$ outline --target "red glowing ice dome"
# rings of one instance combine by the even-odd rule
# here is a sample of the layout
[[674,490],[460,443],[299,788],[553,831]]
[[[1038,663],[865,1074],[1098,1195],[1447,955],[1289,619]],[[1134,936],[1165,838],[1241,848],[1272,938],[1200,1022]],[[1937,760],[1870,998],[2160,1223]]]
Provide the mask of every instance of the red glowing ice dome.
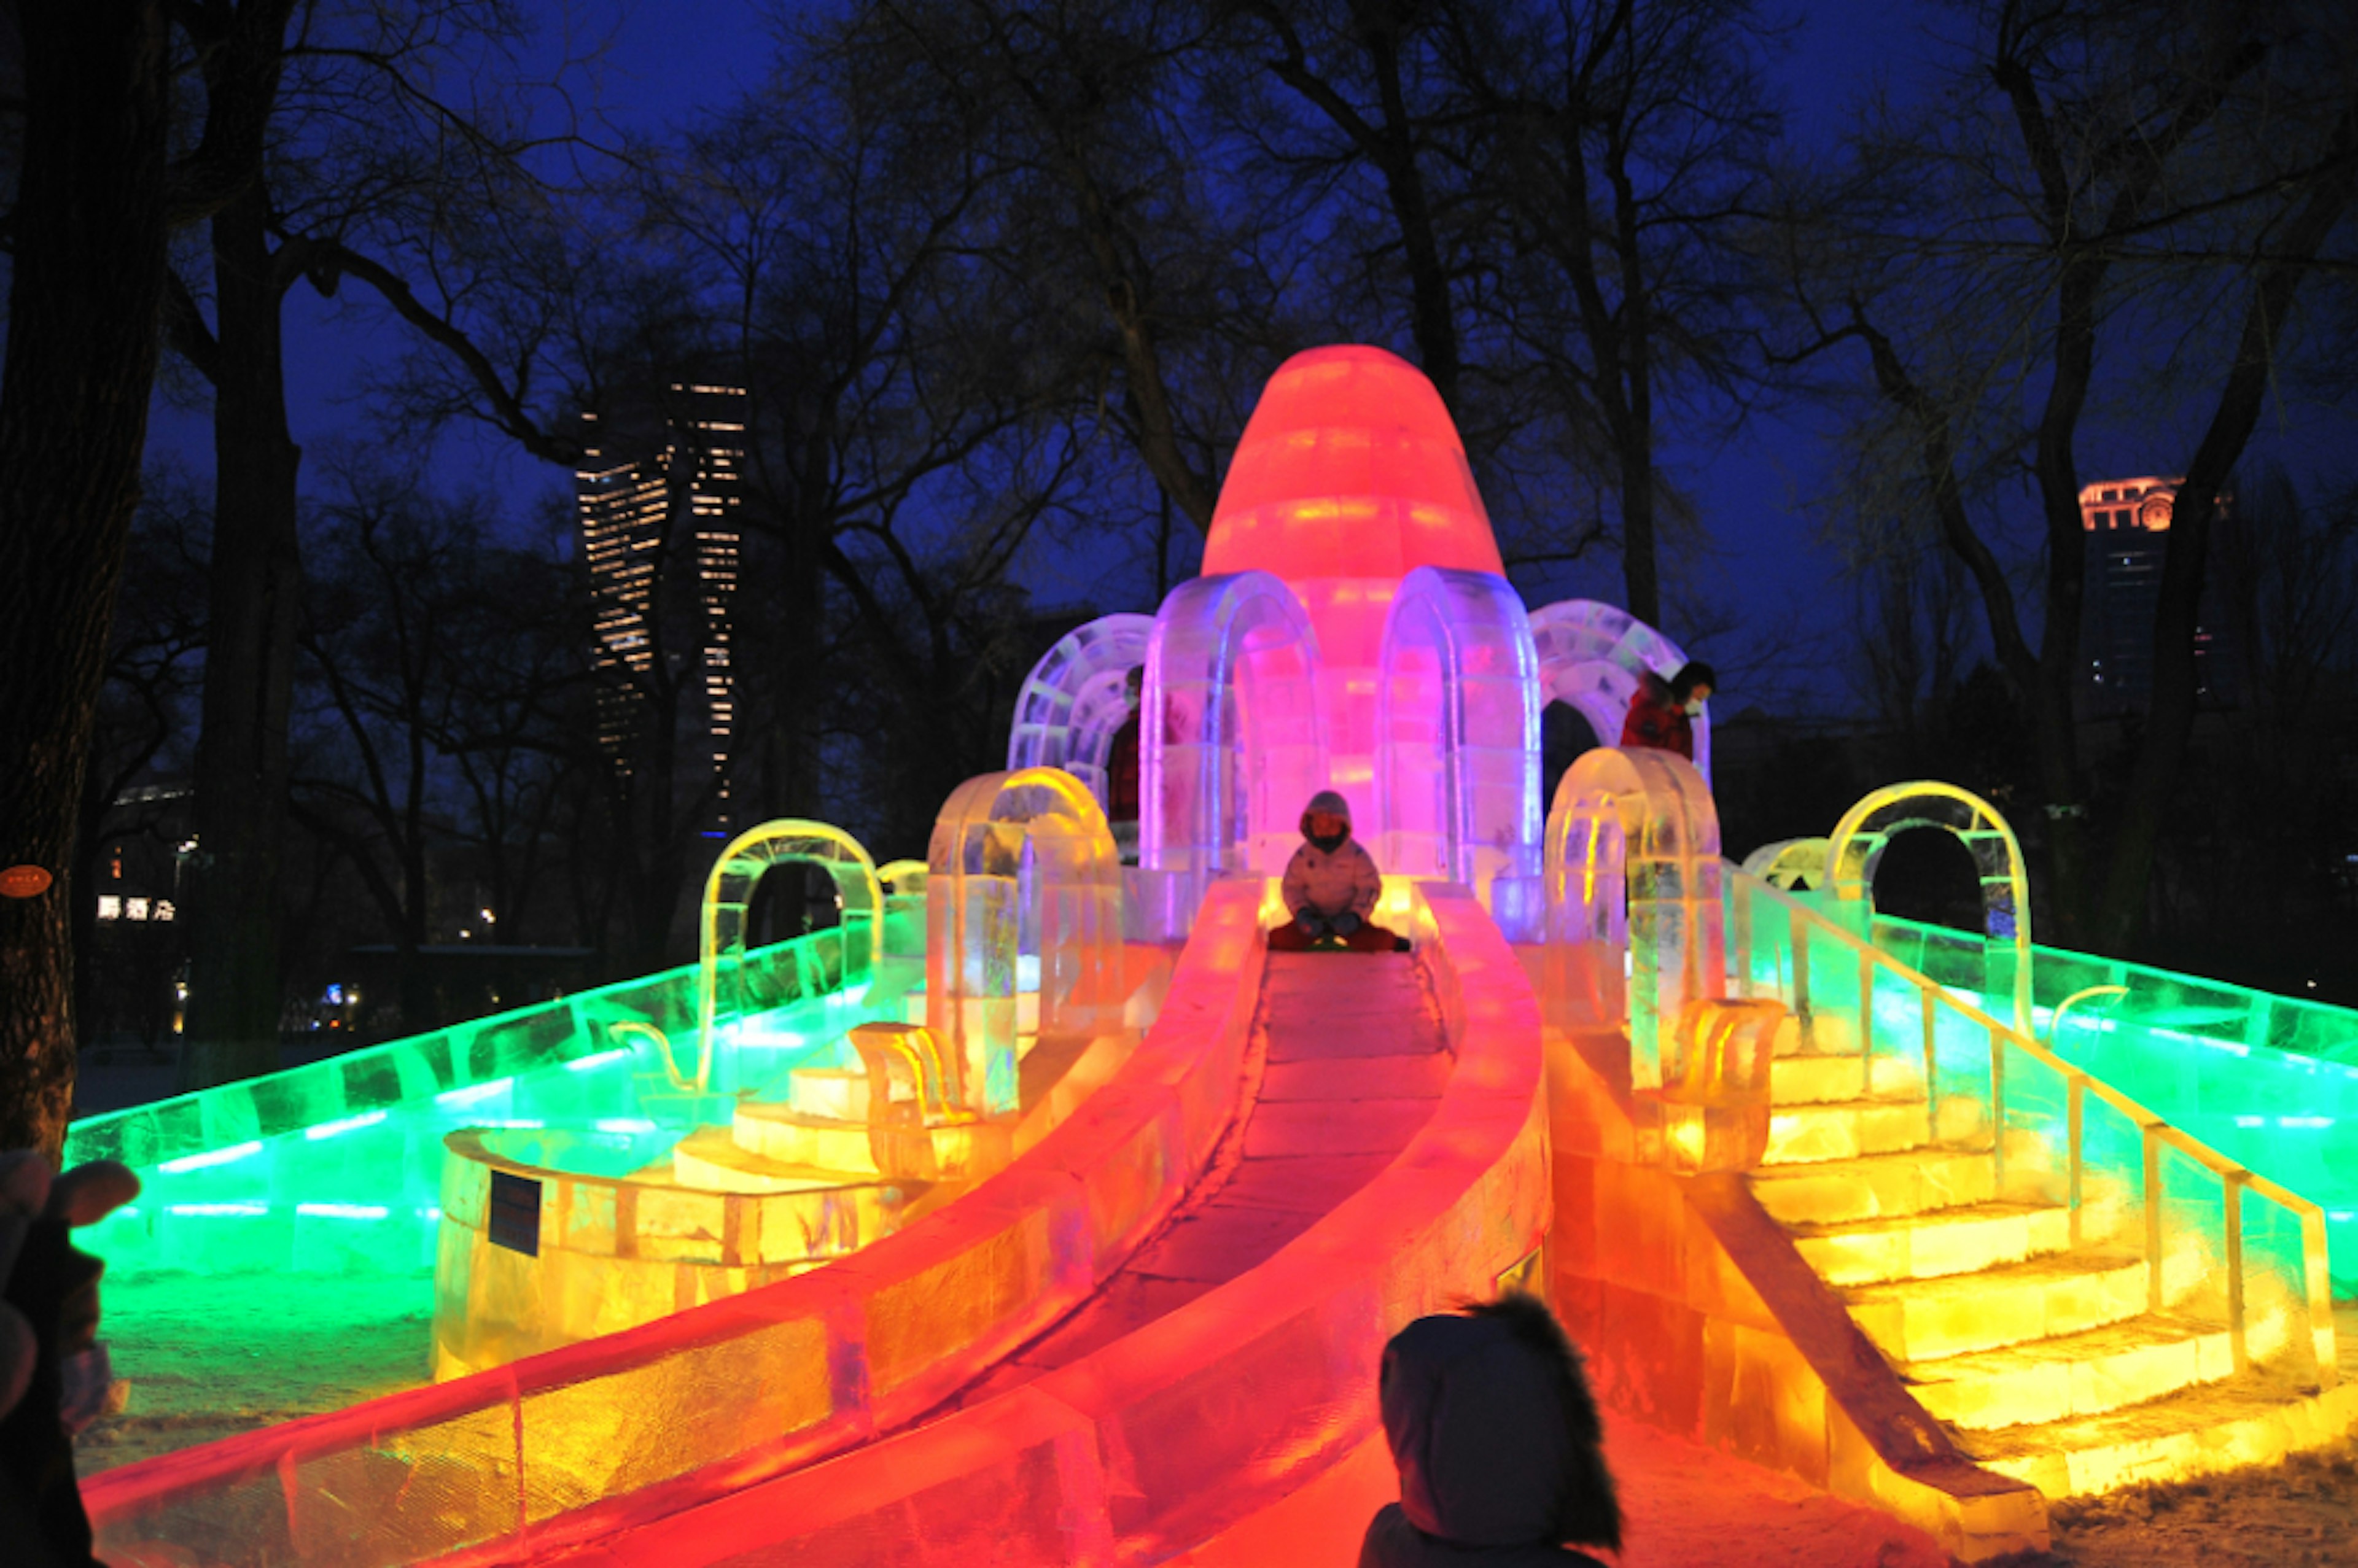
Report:
[[1503,565],[1454,423],[1429,379],[1403,360],[1378,347],[1346,345],[1310,350],[1287,360],[1270,380],[1245,431],[1226,480],[1207,537],[1202,570],[1207,576],[1260,568],[1290,582],[1333,577],[1398,579],[1420,565],[1503,574]]

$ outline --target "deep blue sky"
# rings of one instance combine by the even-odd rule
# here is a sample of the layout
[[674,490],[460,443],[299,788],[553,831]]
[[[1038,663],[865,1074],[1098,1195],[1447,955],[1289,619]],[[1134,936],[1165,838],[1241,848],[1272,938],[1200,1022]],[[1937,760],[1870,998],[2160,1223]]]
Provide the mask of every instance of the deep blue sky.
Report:
[[[1774,626],[1822,596],[1834,563],[1810,521],[1808,501],[1820,481],[1822,440],[1806,419],[1758,416],[1739,438],[1721,448],[1671,441],[1664,456],[1701,507],[1714,544],[1712,558],[1671,565],[1756,629]],[[752,0],[614,0],[617,32],[598,75],[599,109],[616,124],[652,133],[759,82],[771,49],[766,6]],[[1779,66],[1790,132],[1806,146],[1833,136],[1855,96],[1880,79],[1900,93],[1928,80],[1931,27],[1956,25],[1941,8],[1909,0],[1866,3],[1812,4],[1794,23],[1790,49]],[[314,481],[333,447],[381,439],[355,398],[359,369],[399,351],[401,331],[364,308],[322,300],[301,287],[291,297],[287,320],[291,422]],[[431,455],[437,482],[447,488],[487,486],[506,496],[520,519],[543,497],[564,493],[568,479],[485,433],[446,436]],[[150,450],[209,472],[211,438],[205,412],[158,398]],[[2107,450],[2093,440],[2082,455],[2090,478],[2111,465],[2150,472],[2173,460],[2169,451]],[[1845,693],[1839,675],[1787,668],[1786,677],[1800,676],[1813,708],[1839,705]],[[1747,650],[1730,639],[1697,650],[1741,665]],[[1074,598],[1065,584],[1038,585],[1050,601]],[[2299,431],[2266,431],[2257,446],[2281,445]],[[1586,590],[1609,595],[1608,579],[1596,579]],[[365,289],[346,289],[348,299],[366,301]],[[1692,628],[1663,628],[1683,641]]]

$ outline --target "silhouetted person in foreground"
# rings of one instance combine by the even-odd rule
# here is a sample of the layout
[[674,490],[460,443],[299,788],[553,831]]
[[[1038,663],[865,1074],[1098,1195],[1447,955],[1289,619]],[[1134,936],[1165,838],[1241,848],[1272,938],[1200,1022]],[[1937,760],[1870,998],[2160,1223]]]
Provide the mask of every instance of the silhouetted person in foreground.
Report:
[[1546,1305],[1529,1296],[1511,1293],[1454,1315],[1424,1316],[1400,1331],[1385,1348],[1380,1375],[1381,1418],[1400,1474],[1401,1500],[1379,1510],[1364,1539],[1358,1568],[1602,1568],[1566,1542],[1619,1550],[1621,1517],[1601,1447],[1601,1425],[1578,1356]]
[[0,1561],[15,1568],[93,1568],[92,1529],[81,1500],[73,1465],[72,1434],[104,1408],[112,1379],[103,1345],[97,1341],[100,1262],[70,1245],[68,1227],[94,1223],[137,1195],[139,1183],[128,1168],[111,1161],[92,1162],[54,1179],[43,1156],[26,1151],[0,1153]]
[[1380,873],[1368,851],[1353,838],[1348,803],[1338,792],[1325,789],[1306,805],[1300,825],[1305,841],[1291,858],[1282,879],[1282,896],[1293,920],[1268,933],[1271,951],[1294,952],[1326,949],[1375,953],[1408,950],[1408,942],[1369,920],[1381,891]]
[[1700,716],[1716,684],[1713,667],[1700,661],[1689,661],[1667,682],[1650,670],[1642,675],[1638,689],[1633,693],[1619,745],[1624,751],[1641,748],[1673,752],[1692,762],[1693,758],[1693,719]]

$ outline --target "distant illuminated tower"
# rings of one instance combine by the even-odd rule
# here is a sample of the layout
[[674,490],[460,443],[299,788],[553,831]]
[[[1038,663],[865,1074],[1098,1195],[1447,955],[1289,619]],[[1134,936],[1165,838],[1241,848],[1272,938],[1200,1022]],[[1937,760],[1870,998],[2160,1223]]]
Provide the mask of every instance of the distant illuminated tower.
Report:
[[[2083,611],[2080,693],[2082,711],[2092,718],[2146,712],[2153,695],[2153,644],[2161,573],[2180,478],[2146,477],[2100,481],[2082,487],[2081,502],[2087,541],[2087,583]],[[2236,651],[2221,643],[2228,623],[2217,611],[2213,586],[2206,581],[2196,634],[2198,695],[2213,702],[2231,695]],[[2222,497],[2218,514],[2227,515],[2227,499]]]
[[[664,400],[660,432],[636,442],[602,431],[594,414],[583,415],[588,446],[576,478],[577,505],[591,589],[600,745],[627,773],[647,705],[649,682],[658,675],[676,676],[694,659],[701,738],[681,759],[709,775],[717,808],[708,832],[723,832],[731,825],[730,760],[734,730],[733,604],[739,574],[740,530],[735,514],[741,500],[747,426],[747,393],[738,386],[674,382]],[[693,569],[692,615],[686,574]]]

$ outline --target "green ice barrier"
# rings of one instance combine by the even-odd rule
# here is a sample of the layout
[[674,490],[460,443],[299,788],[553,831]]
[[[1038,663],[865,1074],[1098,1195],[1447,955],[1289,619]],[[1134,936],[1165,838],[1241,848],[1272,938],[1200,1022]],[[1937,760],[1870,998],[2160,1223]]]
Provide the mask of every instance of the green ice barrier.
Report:
[[[2039,946],[2033,959],[2034,1022],[2043,1039],[2061,1000],[2092,985],[2124,985],[2129,993],[2116,1000],[2082,1003],[2068,1013],[2053,1049],[2221,1152],[2326,1210],[2330,1260],[2336,1297],[2358,1296],[2358,1011],[2137,965]],[[1985,947],[1978,937],[1942,927],[1878,916],[1871,932],[1875,946],[1993,1010],[2009,995],[1985,971]]]
[[144,1182],[138,1202],[81,1234],[81,1245],[108,1260],[111,1312],[124,1285],[153,1271],[377,1271],[423,1277],[433,1265],[444,1135],[463,1126],[561,1127],[622,1135],[639,1164],[661,1158],[691,1125],[726,1119],[732,1091],[766,1085],[793,1066],[832,1054],[849,1027],[893,1002],[871,992],[866,944],[835,928],[755,950],[741,960],[736,989],[742,1007],[724,1018],[733,1047],[718,1057],[708,1096],[676,1094],[653,1042],[616,1043],[612,1024],[648,1023],[667,1036],[683,1076],[697,1071],[695,965],[370,1047],[312,1065],[75,1122],[68,1132],[67,1162],[108,1156],[133,1165]]

